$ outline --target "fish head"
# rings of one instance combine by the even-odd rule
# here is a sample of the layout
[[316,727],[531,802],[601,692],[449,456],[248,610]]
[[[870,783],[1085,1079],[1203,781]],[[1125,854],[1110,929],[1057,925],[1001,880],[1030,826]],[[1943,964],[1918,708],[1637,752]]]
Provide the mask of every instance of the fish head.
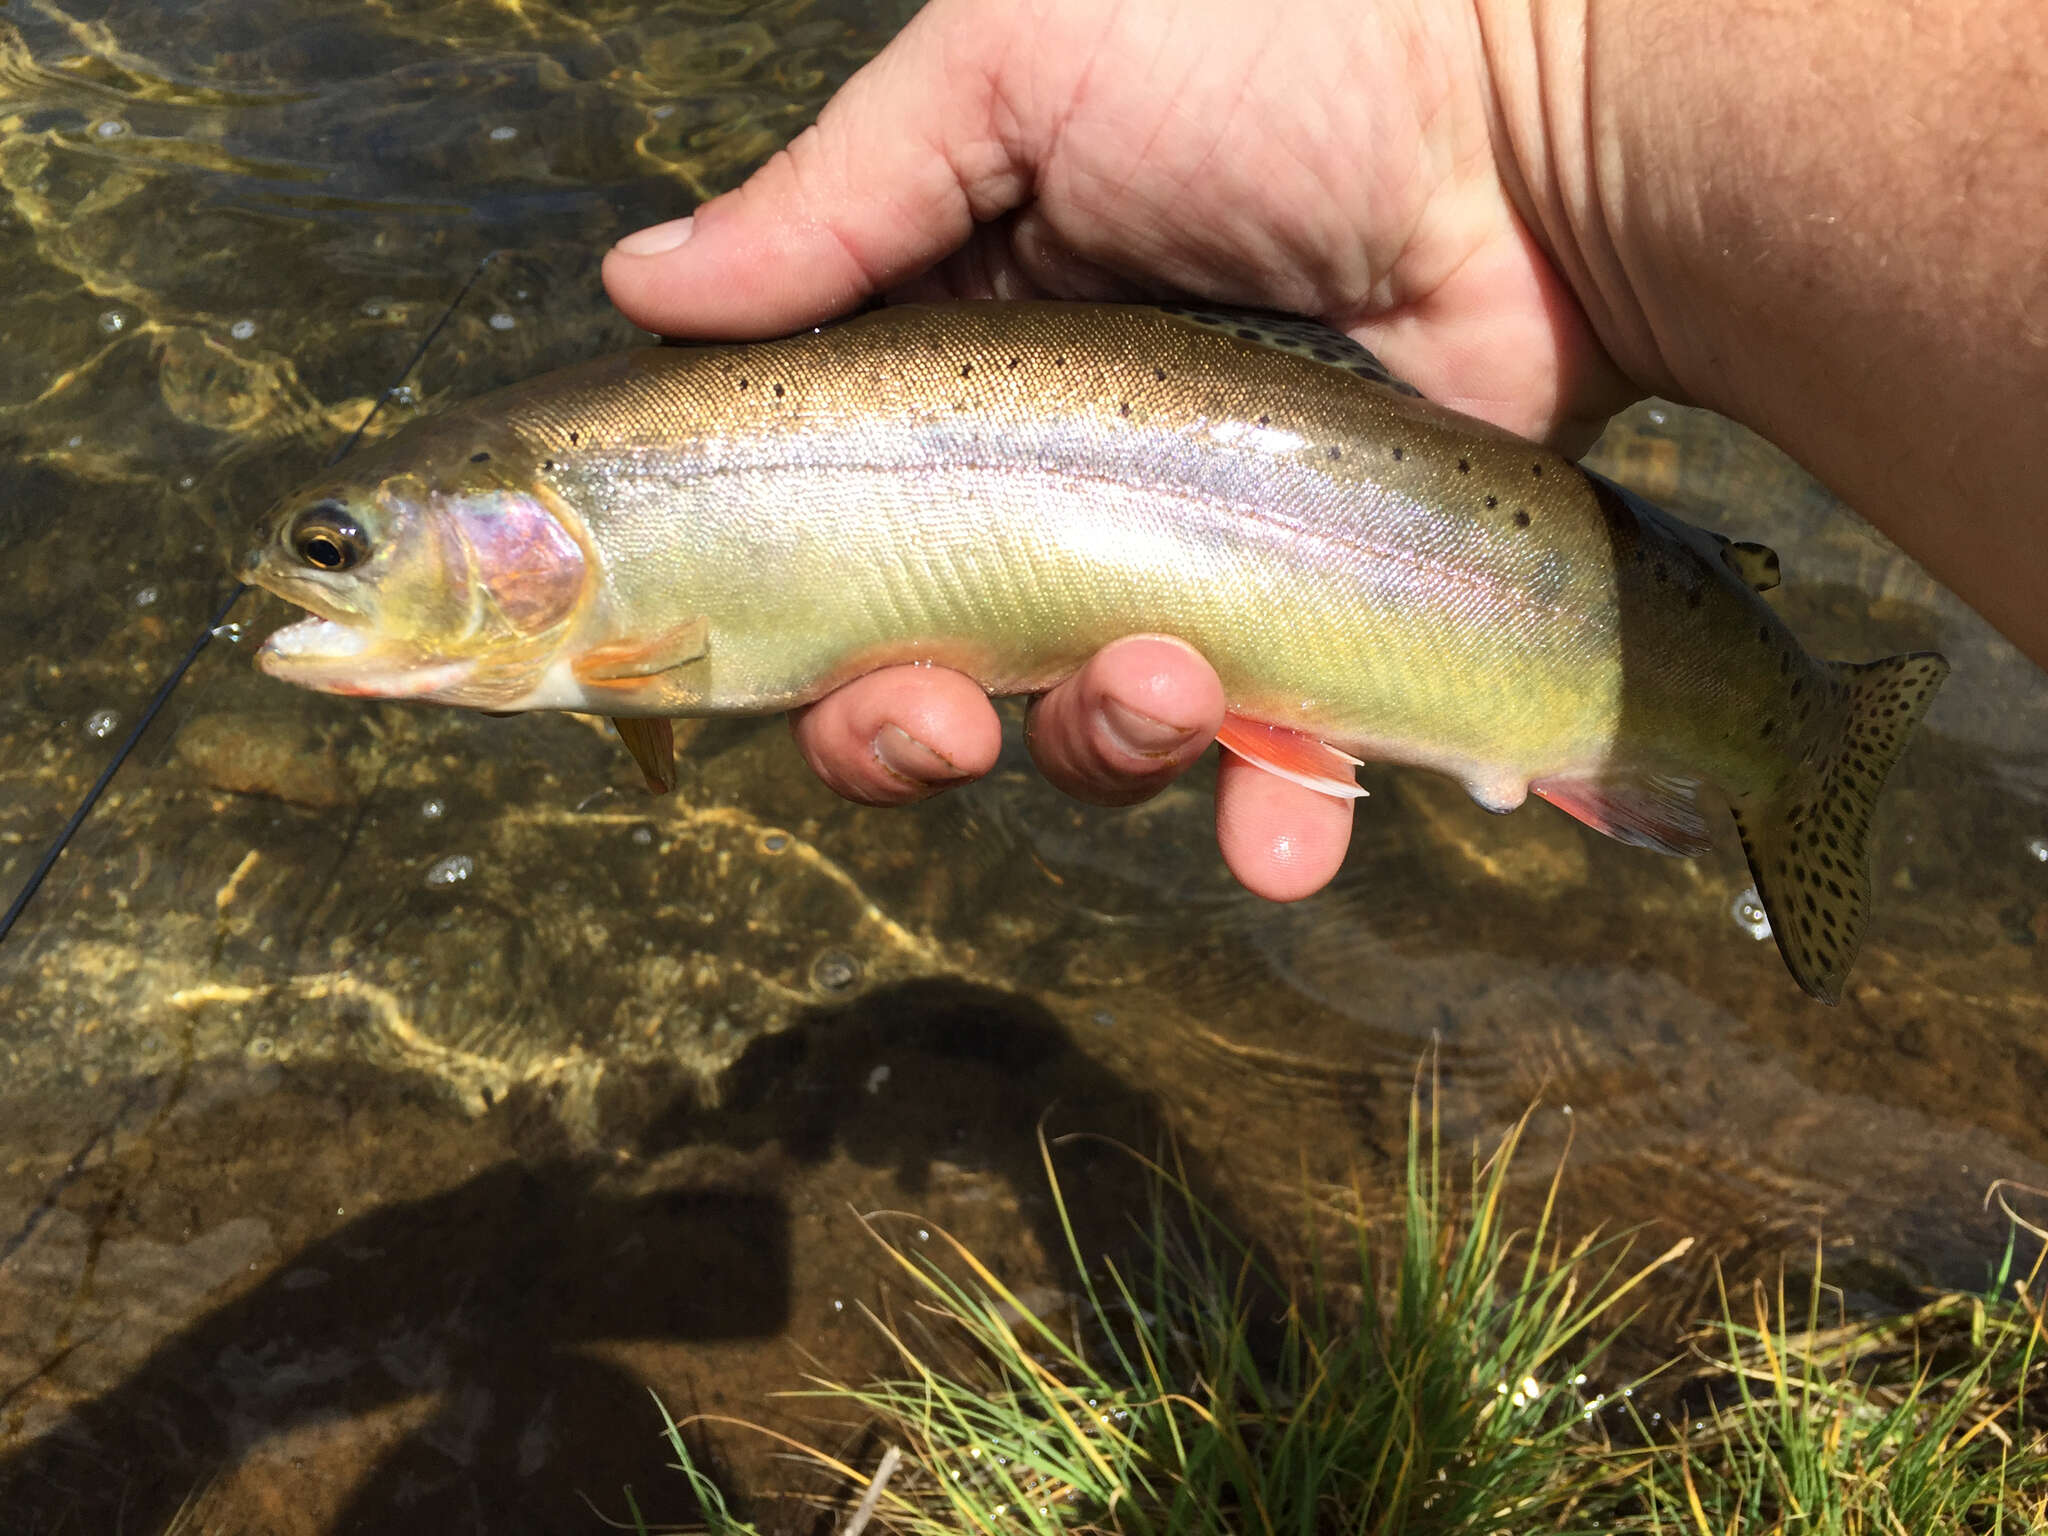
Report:
[[531,691],[559,652],[592,587],[592,563],[568,513],[535,474],[520,472],[516,449],[494,455],[467,432],[442,449],[433,433],[400,432],[347,473],[330,476],[287,497],[267,515],[240,571],[243,578],[307,610],[309,617],[277,631],[260,647],[257,665],[273,677],[316,690],[359,697],[421,699],[486,709],[505,708]]

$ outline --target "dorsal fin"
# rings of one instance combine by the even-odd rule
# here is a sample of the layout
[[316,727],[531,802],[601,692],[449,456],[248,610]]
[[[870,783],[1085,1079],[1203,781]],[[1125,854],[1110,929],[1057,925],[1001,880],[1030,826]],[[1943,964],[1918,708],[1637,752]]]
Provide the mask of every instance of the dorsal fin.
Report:
[[1736,575],[1758,593],[1777,588],[1781,577],[1779,557],[1775,551],[1763,544],[1746,541],[1724,541],[1721,550],[1721,558]]
[[1392,374],[1369,349],[1344,333],[1311,319],[1267,311],[1222,307],[1163,304],[1156,307],[1179,321],[1308,358],[1419,399],[1420,391]]

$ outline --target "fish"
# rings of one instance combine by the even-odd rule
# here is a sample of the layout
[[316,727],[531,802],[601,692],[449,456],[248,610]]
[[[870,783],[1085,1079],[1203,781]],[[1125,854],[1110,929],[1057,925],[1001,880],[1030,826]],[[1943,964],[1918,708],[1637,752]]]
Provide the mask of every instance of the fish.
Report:
[[1809,995],[1836,1003],[1868,922],[1870,821],[1882,785],[1949,669],[1934,652],[1847,663],[1812,657],[1761,596],[1780,579],[1775,553],[1695,527],[1548,449],[1420,397],[1349,336],[1305,320],[1192,306],[1046,302],[893,305],[776,341],[643,347],[543,375],[403,426],[271,509],[242,567],[246,578],[309,612],[265,642],[257,661],[273,678],[346,696],[427,701],[497,713],[580,710],[612,717],[654,790],[673,785],[671,719],[785,712],[885,664],[922,663],[959,669],[993,695],[1039,693],[1073,673],[1104,643],[1135,632],[1178,636],[1210,660],[1226,689],[1225,749],[1318,792],[1352,797],[1362,760],[1410,765],[1451,775],[1488,811],[1511,812],[1533,794],[1620,842],[1690,857],[1711,846],[1703,793],[1727,803],[1786,966]]

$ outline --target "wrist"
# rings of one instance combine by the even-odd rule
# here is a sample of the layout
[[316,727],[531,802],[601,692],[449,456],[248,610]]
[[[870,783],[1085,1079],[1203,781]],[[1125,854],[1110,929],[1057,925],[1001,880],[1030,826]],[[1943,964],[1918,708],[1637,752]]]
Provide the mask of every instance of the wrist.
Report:
[[1666,199],[1661,187],[1677,185],[1676,145],[1658,146],[1640,141],[1644,123],[1624,120],[1604,82],[1634,76],[1625,53],[1631,41],[1626,20],[1597,0],[1473,0],[1490,87],[1495,155],[1505,190],[1520,217],[1566,279],[1603,347],[1619,369],[1643,391],[1686,398],[1669,329],[1653,308],[1658,274],[1646,263],[1643,221]]

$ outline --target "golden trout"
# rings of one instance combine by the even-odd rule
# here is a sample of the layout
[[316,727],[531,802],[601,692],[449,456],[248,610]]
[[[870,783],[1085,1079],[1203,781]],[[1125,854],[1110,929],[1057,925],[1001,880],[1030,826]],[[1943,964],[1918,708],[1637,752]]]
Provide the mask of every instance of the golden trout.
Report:
[[1776,556],[1688,526],[1551,452],[1415,396],[1348,338],[1308,322],[1177,307],[971,303],[888,308],[778,342],[642,349],[537,378],[404,428],[276,508],[244,573],[315,615],[270,637],[258,660],[271,675],[330,692],[509,711],[584,710],[615,717],[655,788],[670,783],[667,717],[787,710],[879,665],[919,660],[959,669],[996,694],[1042,691],[1126,633],[1170,633],[1204,653],[1226,686],[1226,747],[1315,789],[1353,795],[1352,761],[1369,758],[1438,769],[1500,813],[1536,794],[1621,841],[1689,855],[1709,846],[1698,791],[1711,784],[1730,804],[1785,962],[1808,993],[1836,1001],[1866,924],[1869,818],[1881,784],[1948,668],[1932,653],[1853,665],[1813,659],[1756,593],[1776,583]]

